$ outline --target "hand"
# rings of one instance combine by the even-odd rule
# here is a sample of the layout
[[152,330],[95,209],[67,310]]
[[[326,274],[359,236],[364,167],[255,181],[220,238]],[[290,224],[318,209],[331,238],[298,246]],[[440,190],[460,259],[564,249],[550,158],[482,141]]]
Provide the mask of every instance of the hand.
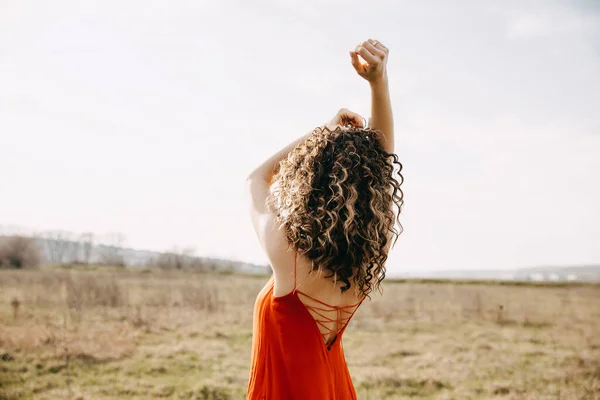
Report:
[[[377,41],[372,39],[370,39],[358,45],[354,50],[350,51],[351,61],[352,65],[359,75],[371,83],[371,84],[386,80],[387,78],[386,64],[389,51],[384,45]],[[359,59],[359,54],[366,62],[366,64],[362,63]]]
[[343,108],[338,111],[338,112],[334,118],[330,122],[325,125],[329,130],[335,130],[338,126],[345,127],[351,126],[352,127],[358,127],[363,128],[365,125],[365,119],[360,115]]

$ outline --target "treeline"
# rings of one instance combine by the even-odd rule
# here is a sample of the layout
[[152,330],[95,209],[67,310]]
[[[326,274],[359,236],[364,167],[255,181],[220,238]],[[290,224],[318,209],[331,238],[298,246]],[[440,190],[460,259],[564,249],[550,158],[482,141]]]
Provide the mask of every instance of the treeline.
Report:
[[63,231],[47,231],[31,234],[18,234],[0,235],[0,265],[6,268],[34,268],[42,264],[57,265],[76,265],[99,264],[118,266],[127,266],[126,258],[122,246],[125,241],[125,236],[118,233],[99,236],[92,233],[83,233],[79,234]]
[[20,234],[0,235],[0,268],[25,269],[38,267],[42,265],[65,265],[69,266],[102,265],[108,266],[169,269],[190,269],[212,271],[229,271],[264,272],[265,267],[228,260],[199,257],[194,255],[194,250],[190,248],[179,249],[175,248],[166,252],[156,252],[124,248],[125,238],[123,234],[115,233],[104,235],[95,235],[91,233],[78,234],[61,231],[49,231],[30,235]]

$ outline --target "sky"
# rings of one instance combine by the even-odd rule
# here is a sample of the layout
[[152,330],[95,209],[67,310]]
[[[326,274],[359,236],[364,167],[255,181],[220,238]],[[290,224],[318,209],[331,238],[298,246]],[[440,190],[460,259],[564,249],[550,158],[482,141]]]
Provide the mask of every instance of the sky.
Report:
[[390,49],[388,71],[396,128],[396,152],[403,164],[405,204],[401,218],[404,229],[388,260],[389,273],[458,269],[510,269],[519,267],[600,263],[600,5],[596,0],[490,1],[326,1],[306,0],[258,1],[70,1],[0,0],[0,226],[22,226],[34,231],[122,232],[129,247],[154,250],[193,247],[196,254],[266,264],[250,223],[244,178],[262,161],[293,140],[332,118],[341,107],[369,116],[369,86],[352,69],[348,51],[367,38],[378,39]]

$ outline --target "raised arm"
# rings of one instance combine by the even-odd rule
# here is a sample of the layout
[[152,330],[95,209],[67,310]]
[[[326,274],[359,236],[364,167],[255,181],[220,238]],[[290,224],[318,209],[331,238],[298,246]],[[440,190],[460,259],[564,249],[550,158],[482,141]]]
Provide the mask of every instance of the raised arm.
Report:
[[275,167],[277,166],[279,162],[285,158],[289,152],[295,148],[298,144],[308,136],[308,134],[306,134],[301,137],[293,141],[278,151],[262,163],[253,171],[247,177],[246,181],[250,183],[257,183],[270,185]]
[[[358,46],[350,52],[351,60],[353,66],[359,75],[369,82],[371,89],[371,110],[370,127],[383,133],[382,143],[383,149],[389,153],[394,153],[394,133],[393,118],[386,67],[388,54],[388,49],[381,43],[373,39],[369,39]],[[358,57],[360,55],[367,64],[361,62]]]
[[[301,141],[305,140],[310,133],[308,133],[292,142],[274,154],[257,167],[254,171],[249,174],[246,180],[251,196],[251,214],[254,227],[260,238],[261,224],[261,218],[270,214],[266,206],[266,200],[269,195],[269,188],[272,182],[273,173],[278,163],[288,155]],[[321,126],[332,130],[339,126],[345,126],[350,125],[358,127],[363,125],[363,119],[360,115],[345,109],[341,109],[331,121]]]

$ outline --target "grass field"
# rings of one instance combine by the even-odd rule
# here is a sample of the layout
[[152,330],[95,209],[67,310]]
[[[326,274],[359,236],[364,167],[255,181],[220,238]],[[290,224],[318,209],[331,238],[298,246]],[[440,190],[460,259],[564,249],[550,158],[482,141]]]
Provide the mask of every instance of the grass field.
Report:
[[[252,308],[255,297],[267,278],[228,274],[221,275],[186,272],[93,271],[63,270],[14,271],[0,270],[0,399],[243,399],[248,377],[251,339]],[[420,398],[456,399],[600,399],[600,285],[512,285],[435,282],[388,282],[384,286],[384,294],[364,303],[343,338],[346,356],[360,400]]]

